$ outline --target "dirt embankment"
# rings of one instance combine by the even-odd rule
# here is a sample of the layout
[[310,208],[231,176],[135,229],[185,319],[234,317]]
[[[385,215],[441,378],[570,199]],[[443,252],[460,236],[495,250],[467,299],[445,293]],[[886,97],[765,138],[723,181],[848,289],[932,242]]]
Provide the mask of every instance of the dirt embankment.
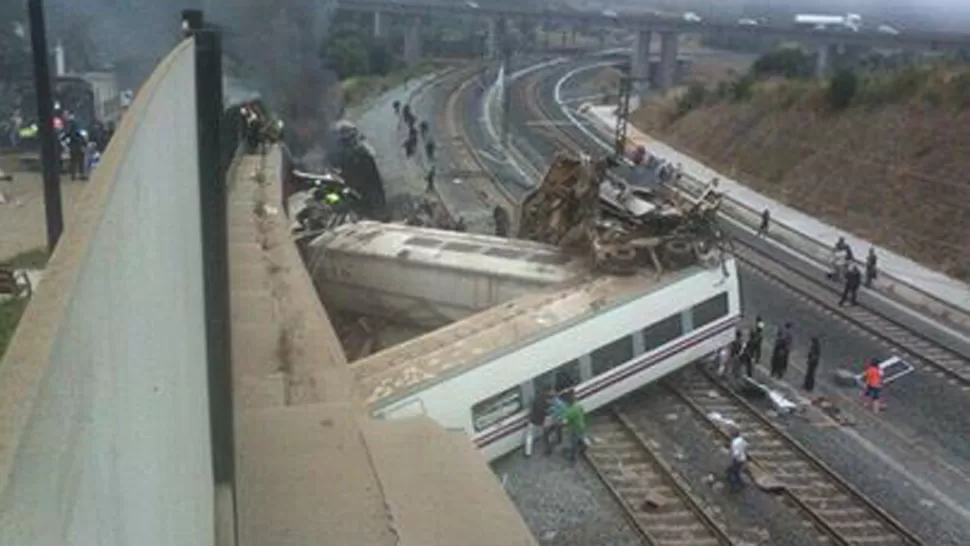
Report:
[[957,278],[970,279],[970,109],[952,104],[935,105],[922,99],[875,106],[853,106],[837,114],[820,105],[820,93],[796,95],[777,92],[761,93],[743,102],[717,101],[696,108],[672,121],[673,106],[652,104],[634,114],[635,125],[715,167],[756,190]]

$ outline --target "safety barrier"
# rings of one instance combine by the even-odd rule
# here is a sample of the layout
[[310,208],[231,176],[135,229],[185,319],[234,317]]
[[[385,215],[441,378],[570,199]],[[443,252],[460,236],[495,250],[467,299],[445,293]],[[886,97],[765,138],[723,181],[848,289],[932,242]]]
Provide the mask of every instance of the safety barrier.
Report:
[[190,39],[176,47],[158,66],[129,109],[77,207],[76,221],[66,229],[48,265],[43,282],[31,301],[0,368],[0,544],[37,544],[164,545],[211,544],[214,540],[214,481],[208,393],[204,267],[200,211],[200,169],[196,87],[196,47]]

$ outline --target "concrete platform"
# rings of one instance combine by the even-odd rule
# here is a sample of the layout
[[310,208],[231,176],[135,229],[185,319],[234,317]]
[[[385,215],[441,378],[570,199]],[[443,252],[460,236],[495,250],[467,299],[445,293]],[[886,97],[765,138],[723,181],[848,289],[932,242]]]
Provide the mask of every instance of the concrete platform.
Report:
[[[233,313],[233,356],[236,415],[238,540],[241,546],[287,546],[326,545],[345,546],[422,545],[522,546],[537,544],[481,455],[464,435],[450,434],[428,418],[388,422],[371,421],[364,409],[342,348],[290,236],[287,219],[279,212],[281,152],[274,148],[264,162],[252,155],[238,159],[229,204],[231,305]],[[261,184],[252,173],[262,168],[266,182]],[[253,211],[261,207],[270,212],[257,216]]]

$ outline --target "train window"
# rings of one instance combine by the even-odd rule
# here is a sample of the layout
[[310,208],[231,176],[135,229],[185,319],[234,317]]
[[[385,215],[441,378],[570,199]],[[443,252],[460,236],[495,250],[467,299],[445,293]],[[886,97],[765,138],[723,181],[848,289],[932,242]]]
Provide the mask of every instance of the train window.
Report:
[[450,242],[445,244],[442,248],[444,250],[448,250],[461,253],[474,253],[480,250],[482,248],[480,246],[459,242]]
[[474,427],[477,432],[494,425],[506,418],[517,413],[522,410],[523,404],[521,388],[517,386],[493,396],[472,406],[472,418]]
[[644,342],[644,350],[649,351],[653,350],[683,335],[682,318],[680,314],[676,314],[668,317],[648,327],[643,330]]
[[627,362],[633,358],[634,353],[633,340],[632,336],[625,336],[595,350],[591,353],[592,371],[594,376],[598,375]]
[[534,391],[536,395],[553,389],[557,392],[563,391],[580,383],[581,379],[579,361],[574,360],[564,364],[537,377],[534,381]]
[[695,306],[691,310],[693,326],[695,330],[703,327],[727,315],[728,313],[728,300],[727,293],[722,293]]
[[503,248],[491,248],[484,252],[485,255],[498,257],[503,258],[518,258],[524,255],[522,252],[514,250]]
[[431,238],[421,237],[415,236],[409,238],[403,243],[408,246],[412,246],[432,248],[438,247],[441,243],[439,240]]

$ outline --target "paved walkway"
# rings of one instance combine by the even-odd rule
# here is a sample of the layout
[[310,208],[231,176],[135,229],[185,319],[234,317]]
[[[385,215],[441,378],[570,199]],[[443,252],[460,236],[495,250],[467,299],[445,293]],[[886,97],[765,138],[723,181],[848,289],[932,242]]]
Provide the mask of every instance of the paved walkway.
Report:
[[[0,204],[0,262],[22,253],[36,249],[46,247],[47,241],[43,193],[43,183],[40,173],[22,170],[14,158],[0,156],[0,169],[13,176],[13,182],[0,182],[0,190],[7,199],[6,203]],[[74,217],[72,204],[77,201],[77,197],[86,186],[85,182],[73,182],[66,178],[62,182],[62,198],[65,220],[65,229],[69,228]]]
[[[717,176],[720,180],[720,187],[730,199],[747,208],[755,216],[766,208],[771,211],[772,225],[782,226],[795,232],[825,249],[829,249],[841,235],[855,251],[857,259],[863,259],[871,243],[758,193],[687,155],[631,126],[628,130],[631,142],[641,143],[652,154],[675,164],[680,163],[686,176],[702,181],[708,181]],[[917,288],[930,296],[970,313],[970,285],[930,269],[882,247],[875,246],[883,276]],[[601,124],[599,128],[612,130],[616,122],[612,106],[603,106],[590,108],[590,115]]]

